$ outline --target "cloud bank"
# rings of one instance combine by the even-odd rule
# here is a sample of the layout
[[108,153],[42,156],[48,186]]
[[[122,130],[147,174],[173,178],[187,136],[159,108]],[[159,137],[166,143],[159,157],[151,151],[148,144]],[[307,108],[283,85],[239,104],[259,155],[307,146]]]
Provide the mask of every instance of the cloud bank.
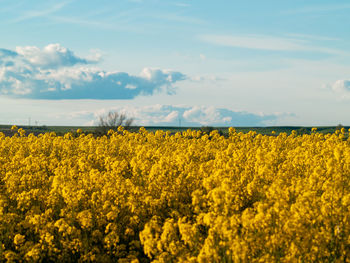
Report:
[[173,84],[179,81],[187,79],[185,75],[179,72],[167,70],[148,68],[144,68],[140,75],[136,76],[123,72],[108,72],[90,66],[97,63],[99,59],[87,59],[78,57],[70,50],[58,44],[50,44],[42,49],[35,47],[18,47],[14,50],[0,49],[0,95],[15,98],[42,99],[54,100],[67,99],[132,99],[139,95],[151,95],[157,92],[164,90],[169,93],[175,92]]
[[278,115],[269,115],[257,114],[240,111],[233,111],[229,109],[212,107],[213,106],[184,106],[162,105],[158,105],[134,107],[117,107],[109,109],[102,109],[95,111],[82,111],[70,113],[68,118],[74,119],[85,120],[85,123],[91,125],[98,125],[94,122],[98,117],[98,116],[106,114],[109,110],[114,110],[121,113],[125,113],[129,117],[134,119],[134,124],[142,126],[194,126],[192,127],[201,126],[264,126],[273,124],[280,116]]

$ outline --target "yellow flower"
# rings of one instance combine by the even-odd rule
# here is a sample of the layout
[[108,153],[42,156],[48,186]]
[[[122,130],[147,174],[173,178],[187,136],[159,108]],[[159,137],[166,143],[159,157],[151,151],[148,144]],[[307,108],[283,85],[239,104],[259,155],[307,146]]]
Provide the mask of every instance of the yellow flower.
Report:
[[284,262],[346,261],[349,257],[347,236],[350,236],[349,220],[350,190],[350,156],[349,141],[344,140],[345,135],[341,130],[331,134],[314,133],[300,136],[294,131],[288,136],[285,132],[274,136],[258,134],[253,131],[239,134],[231,127],[228,136],[222,136],[216,131],[207,135],[195,130],[173,133],[160,131],[152,132],[140,127],[139,132],[119,131],[109,132],[109,136],[73,136],[72,132],[59,137],[54,133],[26,136],[22,128],[12,136],[0,135],[0,261],[65,261],[69,260],[105,262]]
[[21,245],[25,240],[25,236],[24,236],[20,234],[16,234],[14,238],[14,241],[13,241],[15,245]]
[[17,131],[20,135],[21,136],[23,137],[25,134],[25,130],[23,128],[19,128]]

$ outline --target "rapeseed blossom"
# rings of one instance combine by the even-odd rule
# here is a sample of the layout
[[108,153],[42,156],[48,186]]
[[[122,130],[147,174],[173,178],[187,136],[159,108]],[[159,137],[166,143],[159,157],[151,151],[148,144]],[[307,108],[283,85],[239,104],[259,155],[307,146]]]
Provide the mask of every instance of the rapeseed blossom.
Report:
[[96,138],[79,130],[76,137],[71,132],[59,137],[53,132],[35,136],[15,127],[16,135],[11,137],[0,134],[0,261],[19,262],[53,261],[72,262],[81,261],[104,262],[324,262],[350,262],[350,144],[344,129],[332,134],[323,135],[313,128],[311,135],[298,136],[295,131],[289,136],[285,133],[265,136],[252,131],[245,134],[236,132],[234,128],[229,128],[229,137],[223,137],[216,130],[209,134],[189,130],[172,135],[168,132],[159,131],[152,133],[143,128],[134,134],[120,127],[117,131],[109,130],[108,135]]

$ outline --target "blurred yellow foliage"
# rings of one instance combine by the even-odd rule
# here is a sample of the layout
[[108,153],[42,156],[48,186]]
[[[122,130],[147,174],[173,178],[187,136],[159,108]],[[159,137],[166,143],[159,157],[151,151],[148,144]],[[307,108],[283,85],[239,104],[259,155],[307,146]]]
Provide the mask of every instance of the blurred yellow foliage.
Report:
[[190,130],[172,135],[168,132],[158,131],[152,134],[142,127],[137,134],[119,128],[117,132],[109,131],[107,136],[95,138],[80,131],[59,136],[52,132],[37,136],[25,134],[24,129],[18,129],[15,136],[7,137],[0,133],[0,261],[19,262],[51,261],[72,262],[82,261],[103,262],[327,262],[350,262],[350,141],[345,139],[345,131],[325,135],[314,131],[311,135],[282,134],[271,136],[264,136],[255,132],[239,133],[230,127],[228,137],[222,137],[216,130],[208,134]]

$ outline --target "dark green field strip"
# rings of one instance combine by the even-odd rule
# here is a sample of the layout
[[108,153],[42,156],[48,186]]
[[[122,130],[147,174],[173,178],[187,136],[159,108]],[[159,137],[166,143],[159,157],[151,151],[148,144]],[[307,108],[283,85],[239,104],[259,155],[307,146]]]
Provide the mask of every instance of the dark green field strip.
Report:
[[[34,126],[18,125],[18,128],[23,128],[27,134],[32,133],[37,134],[49,132],[54,132],[58,134],[58,135],[62,135],[68,132],[76,132],[80,128],[85,133],[94,133],[98,127],[92,126]],[[246,133],[250,131],[255,131],[260,134],[272,135],[273,130],[277,134],[284,132],[290,134],[294,129],[299,134],[307,134],[311,133],[312,126],[269,126],[267,127],[235,127],[236,131]],[[158,130],[169,131],[173,133],[185,131],[189,129],[194,130],[201,130],[208,133],[212,130],[218,130],[222,134],[227,136],[229,127],[188,127],[154,126],[144,126],[150,132],[154,132]],[[316,127],[318,132],[325,133],[333,133],[339,126],[320,126]],[[14,134],[11,130],[11,125],[0,125],[0,131],[8,135]],[[140,126],[134,126],[129,128],[129,130],[134,132],[139,130]],[[347,132],[350,126],[344,126]]]

